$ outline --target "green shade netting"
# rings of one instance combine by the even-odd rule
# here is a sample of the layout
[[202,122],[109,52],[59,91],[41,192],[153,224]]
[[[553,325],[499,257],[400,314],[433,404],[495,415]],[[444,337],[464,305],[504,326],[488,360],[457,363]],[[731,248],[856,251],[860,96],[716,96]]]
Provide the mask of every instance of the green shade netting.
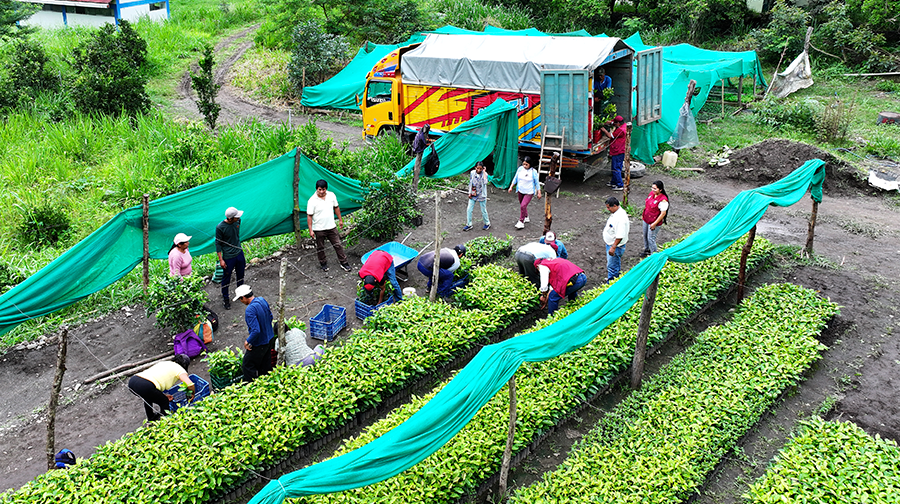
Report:
[[[234,206],[244,211],[241,228],[242,240],[293,232],[293,186],[295,150],[266,163],[222,179],[150,202],[149,207],[149,256],[155,259],[166,259],[175,234],[182,232],[192,236],[190,250],[195,255],[214,252],[215,226],[223,220],[225,208]],[[123,211],[49,264],[0,297],[0,334],[4,334],[26,320],[59,310],[103,289],[124,276],[142,261],[143,253],[142,208],[137,206]],[[365,193],[360,182],[331,172],[300,154],[300,212],[305,215],[306,202],[315,192],[314,180],[327,179],[331,191],[335,193],[342,211],[348,213],[359,208]],[[305,226],[305,217],[301,217],[301,226]]]
[[681,243],[645,258],[595,299],[567,317],[545,328],[485,347],[429,402],[405,422],[363,447],[273,480],[251,500],[251,504],[272,504],[282,502],[285,497],[337,492],[372,484],[398,474],[434,453],[460,431],[474,416],[508,381],[523,363],[549,360],[585,345],[638,301],[669,260],[684,263],[693,263],[715,256],[748,232],[761,218],[769,205],[788,206],[800,200],[808,189],[814,201],[821,201],[824,164],[822,160],[811,160],[778,182],[759,188],[742,192],[704,226]]
[[407,41],[400,44],[388,45],[369,43],[358,51],[353,60],[337,74],[323,83],[305,88],[301,97],[301,105],[309,107],[360,110],[356,100],[357,96],[363,97],[367,75],[377,63],[395,49],[424,40],[424,35],[418,33],[411,36]]
[[[660,144],[668,141],[674,131],[690,80],[695,80],[701,92],[691,100],[691,110],[695,116],[707,101],[711,89],[723,79],[739,77],[743,75],[752,75],[760,85],[765,86],[765,80],[760,62],[755,51],[733,52],[715,51],[698,48],[688,44],[662,47],[663,71],[662,116],[659,121],[633,128],[631,143],[633,157],[648,164],[654,163],[653,155],[657,152]],[[623,40],[637,52],[655,48],[644,44],[639,32]]]
[[[482,161],[493,153],[494,169],[489,181],[497,187],[505,188],[510,185],[517,169],[518,155],[518,123],[516,106],[501,99],[498,99],[471,119],[462,123],[451,131],[445,134],[433,143],[440,162],[439,170],[431,178],[446,178],[461,174],[473,169],[477,161]],[[412,160],[395,174],[400,177],[412,172],[416,160]],[[422,166],[431,155],[431,148],[425,150],[422,160]]]

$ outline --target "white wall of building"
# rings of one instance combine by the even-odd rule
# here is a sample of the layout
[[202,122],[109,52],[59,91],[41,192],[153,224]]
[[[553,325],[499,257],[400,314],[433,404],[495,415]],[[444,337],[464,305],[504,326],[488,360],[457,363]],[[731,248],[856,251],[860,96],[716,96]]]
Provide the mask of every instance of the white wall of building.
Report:
[[[73,13],[74,8],[69,7],[65,18],[61,12],[43,10],[36,13],[22,23],[23,25],[47,28],[58,28],[66,26],[66,21],[69,26],[101,27],[105,24],[115,24],[115,16],[108,16],[77,14]],[[121,18],[136,23],[141,17],[146,17],[153,21],[168,20],[168,11],[164,8],[150,11],[150,5],[146,4],[121,9]]]

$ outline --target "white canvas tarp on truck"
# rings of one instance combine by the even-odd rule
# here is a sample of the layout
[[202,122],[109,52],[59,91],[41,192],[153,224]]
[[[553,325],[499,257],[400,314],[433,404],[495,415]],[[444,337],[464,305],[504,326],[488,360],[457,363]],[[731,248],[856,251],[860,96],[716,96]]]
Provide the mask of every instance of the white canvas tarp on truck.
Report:
[[631,51],[630,47],[618,38],[558,37],[459,35],[430,34],[420,46],[404,55],[401,67],[402,80],[403,84],[410,84],[534,93],[538,95],[541,91],[541,70],[586,70],[590,71]]

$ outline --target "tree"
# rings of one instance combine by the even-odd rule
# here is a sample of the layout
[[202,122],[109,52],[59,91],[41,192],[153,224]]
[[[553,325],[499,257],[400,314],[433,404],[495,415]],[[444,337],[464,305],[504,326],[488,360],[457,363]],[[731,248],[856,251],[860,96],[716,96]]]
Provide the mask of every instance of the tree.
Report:
[[201,71],[197,74],[191,73],[192,88],[198,95],[197,105],[200,112],[203,116],[210,129],[214,130],[221,107],[215,101],[216,96],[221,86],[215,82],[215,77],[212,70],[214,63],[212,53],[212,47],[207,44],[204,48],[204,56],[197,62]]
[[343,63],[349,54],[349,45],[343,36],[326,33],[322,26],[315,20],[309,20],[296,26],[292,36],[292,53],[291,60],[288,65],[288,77],[296,93],[302,93],[304,82],[303,76],[305,71],[305,84],[312,85],[324,81],[337,66]]
[[126,20],[121,20],[118,31],[114,25],[107,24],[102,27],[74,51],[73,66],[76,74],[72,87],[72,94],[77,108],[87,113],[96,112],[111,115],[116,115],[123,112],[133,115],[146,112],[151,105],[145,87],[147,79],[142,70],[147,57],[147,44]]
[[20,38],[35,30],[33,28],[19,24],[25,20],[41,9],[40,5],[23,3],[12,0],[0,0],[0,40],[7,40],[16,38]]

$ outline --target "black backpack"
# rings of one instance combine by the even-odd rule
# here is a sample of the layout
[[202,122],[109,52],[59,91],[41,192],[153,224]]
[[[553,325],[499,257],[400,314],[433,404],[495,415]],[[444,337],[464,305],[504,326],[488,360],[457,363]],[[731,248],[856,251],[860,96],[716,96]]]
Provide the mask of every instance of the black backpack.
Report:
[[430,177],[434,176],[438,171],[440,166],[440,162],[437,154],[433,144],[430,147],[431,150],[429,155],[424,164],[424,170],[425,176]]

